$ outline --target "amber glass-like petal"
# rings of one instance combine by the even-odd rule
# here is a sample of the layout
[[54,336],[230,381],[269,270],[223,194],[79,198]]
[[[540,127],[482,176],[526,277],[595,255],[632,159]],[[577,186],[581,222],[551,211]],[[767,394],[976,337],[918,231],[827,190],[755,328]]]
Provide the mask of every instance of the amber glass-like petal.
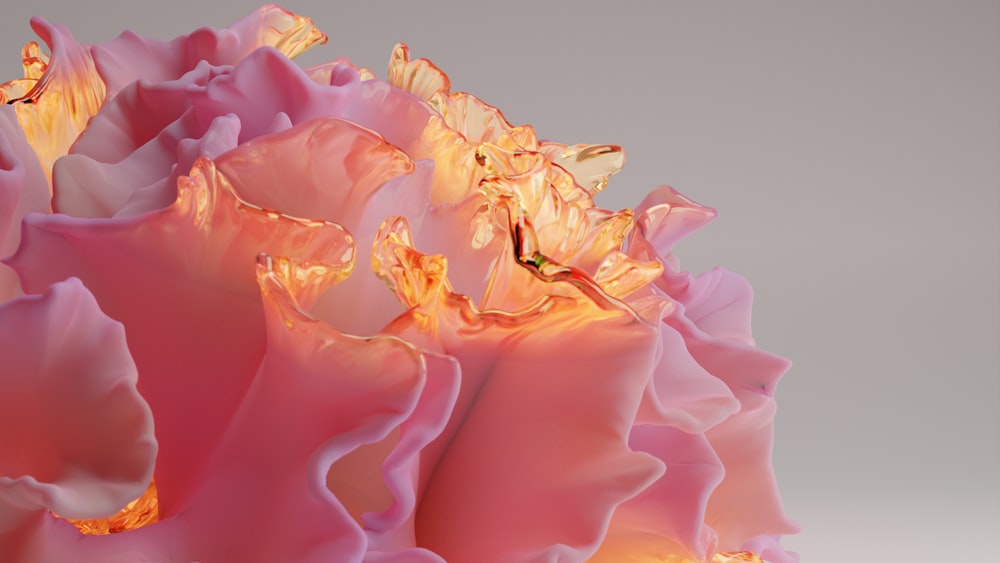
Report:
[[[694,559],[682,555],[656,554],[625,554],[616,559],[616,563],[704,563],[700,560]],[[718,553],[710,559],[708,563],[766,563],[761,557],[751,552],[743,551],[739,552],[730,552]]]
[[118,513],[108,518],[88,519],[66,519],[80,530],[85,535],[103,535],[128,531],[156,522],[159,518],[158,499],[155,482],[151,482],[146,491],[137,499],[129,503]]
[[49,178],[54,161],[65,154],[89,120],[100,109],[105,93],[105,86],[98,73],[89,51],[75,40],[64,26],[52,25],[40,18],[33,18],[31,22],[33,29],[48,45],[52,53],[51,59],[40,52],[38,44],[33,42],[26,45],[21,53],[26,78],[0,85],[0,103],[14,104],[20,124]]

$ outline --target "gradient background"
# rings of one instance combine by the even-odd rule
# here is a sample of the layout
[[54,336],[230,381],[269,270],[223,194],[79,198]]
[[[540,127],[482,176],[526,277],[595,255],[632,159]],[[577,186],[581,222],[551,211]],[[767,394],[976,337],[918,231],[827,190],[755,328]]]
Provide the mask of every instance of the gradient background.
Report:
[[[429,58],[449,74],[456,90],[468,90],[503,110],[511,122],[533,124],[541,137],[569,143],[611,143],[625,146],[629,162],[598,201],[607,208],[634,207],[648,190],[663,182],[720,211],[720,218],[678,247],[683,267],[697,272],[722,264],[748,277],[756,289],[755,332],[760,346],[793,359],[795,365],[780,387],[775,465],[788,511],[804,529],[785,544],[801,553],[803,562],[951,562],[994,559],[1000,551],[998,482],[1000,342],[1000,6],[996,1],[678,2],[605,4],[580,2],[437,2],[423,9],[400,2],[286,1],[285,7],[313,18],[332,40],[298,59],[308,65],[344,56],[383,75],[394,42],[409,42],[413,56]],[[110,39],[124,29],[168,39],[202,25],[226,26],[257,6],[253,1],[230,2],[229,9],[204,0],[159,2],[36,0],[6,3],[0,25],[0,71],[6,80],[20,75],[19,48],[33,36],[26,21],[34,13],[70,27],[82,42]]]

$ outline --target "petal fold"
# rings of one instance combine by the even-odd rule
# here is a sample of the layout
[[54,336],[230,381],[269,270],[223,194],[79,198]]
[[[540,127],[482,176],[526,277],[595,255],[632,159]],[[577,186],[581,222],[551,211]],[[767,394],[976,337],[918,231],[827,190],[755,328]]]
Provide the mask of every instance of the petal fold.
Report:
[[560,557],[583,559],[596,552],[615,507],[645,488],[662,473],[663,465],[650,456],[630,451],[626,440],[655,357],[655,332],[632,315],[615,308],[603,309],[587,298],[549,298],[528,309],[511,313],[477,310],[468,298],[450,292],[444,257],[424,256],[414,250],[407,230],[386,230],[382,252],[383,276],[403,300],[410,300],[413,308],[386,329],[432,351],[455,357],[462,366],[462,384],[452,418],[441,437],[424,450],[424,464],[433,471],[423,477],[417,523],[417,542],[450,560],[511,561],[549,560]]
[[[28,212],[49,212],[49,190],[45,174],[18,123],[14,108],[0,105],[0,258],[8,256],[17,249],[21,235],[21,221]],[[22,293],[15,273],[6,265],[0,263],[0,304]]]
[[128,326],[129,344],[141,375],[139,387],[156,415],[160,450],[156,476],[162,513],[169,514],[189,493],[204,462],[241,399],[265,351],[261,306],[253,280],[257,255],[262,252],[295,256],[335,266],[342,277],[353,269],[354,247],[352,238],[339,226],[326,222],[295,219],[249,205],[238,198],[225,178],[204,158],[179,182],[177,202],[162,210],[124,219],[83,219],[57,215],[29,215],[20,250],[8,260],[27,291],[39,291],[49,284],[73,275],[82,278],[108,313]]
[[94,46],[91,50],[97,71],[107,86],[107,100],[111,99],[127,86],[137,80],[159,82],[175,80],[204,60],[214,66],[235,65],[256,49],[264,46],[273,47],[292,58],[314,45],[325,43],[328,38],[314,26],[309,18],[295,14],[273,4],[269,4],[257,9],[228,28],[216,29],[205,27],[170,41],[142,37],[130,31],[124,32],[116,39]]
[[92,518],[109,516],[140,495],[151,481],[156,450],[151,410],[137,390],[137,370],[128,350],[122,325],[104,315],[94,298],[76,278],[50,286],[44,294],[21,297],[0,306],[0,355],[4,360],[0,368],[0,512],[13,508],[44,508],[70,518]]

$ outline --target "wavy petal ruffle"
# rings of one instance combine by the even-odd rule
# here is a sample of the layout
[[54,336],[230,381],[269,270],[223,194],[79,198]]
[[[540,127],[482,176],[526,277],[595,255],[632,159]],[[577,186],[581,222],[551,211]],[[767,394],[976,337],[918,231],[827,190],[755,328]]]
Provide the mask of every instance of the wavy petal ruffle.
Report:
[[[10,255],[18,246],[21,235],[21,221],[28,212],[49,212],[49,190],[45,175],[23,132],[18,124],[14,109],[8,106],[0,106],[0,258]],[[6,264],[0,264],[0,303],[20,295],[21,289],[15,273]]]
[[157,447],[150,408],[136,389],[137,371],[125,342],[125,332],[121,324],[108,318],[79,280],[72,279],[52,285],[43,294],[22,297],[0,305],[0,358],[0,478],[0,548],[4,553],[20,551],[18,534],[4,534],[20,513],[30,520],[37,511],[52,511],[69,518],[97,518],[111,515],[146,490],[152,476]]
[[340,266],[345,276],[353,266],[354,242],[342,228],[329,223],[293,219],[243,203],[209,160],[200,160],[189,177],[181,178],[177,201],[166,209],[127,219],[81,219],[58,215],[28,215],[21,249],[7,261],[18,273],[26,291],[39,291],[49,284],[73,275],[81,278],[109,314],[128,326],[129,345],[140,372],[139,386],[156,416],[160,446],[156,475],[162,511],[169,514],[191,490],[203,461],[207,459],[255,373],[265,349],[261,307],[253,281],[256,256],[262,251]]
[[662,473],[662,465],[648,455],[631,452],[626,439],[652,368],[655,332],[624,311],[606,311],[581,296],[580,301],[554,298],[531,310],[517,313],[477,312],[468,299],[449,291],[443,258],[423,256],[411,249],[406,232],[384,232],[383,272],[402,299],[416,298],[412,309],[387,329],[430,350],[456,357],[462,366],[462,383],[453,417],[439,440],[429,446],[422,457],[429,473],[423,478],[417,524],[417,542],[450,560],[504,561],[586,557],[596,551],[616,506],[647,486]]

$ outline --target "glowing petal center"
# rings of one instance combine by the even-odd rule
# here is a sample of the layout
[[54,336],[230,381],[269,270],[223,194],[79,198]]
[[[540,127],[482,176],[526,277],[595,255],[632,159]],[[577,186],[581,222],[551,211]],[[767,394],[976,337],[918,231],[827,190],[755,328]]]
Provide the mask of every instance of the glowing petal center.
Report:
[[85,535],[105,535],[133,530],[158,521],[159,517],[157,489],[154,481],[152,481],[144,493],[135,500],[129,503],[118,513],[108,518],[86,519],[77,520],[64,518],[78,528]]
[[[766,563],[761,557],[751,552],[745,551],[738,552],[729,552],[717,553],[710,561],[710,563]],[[701,563],[701,560],[692,559],[681,555],[658,555],[656,556],[628,560],[638,563]]]

